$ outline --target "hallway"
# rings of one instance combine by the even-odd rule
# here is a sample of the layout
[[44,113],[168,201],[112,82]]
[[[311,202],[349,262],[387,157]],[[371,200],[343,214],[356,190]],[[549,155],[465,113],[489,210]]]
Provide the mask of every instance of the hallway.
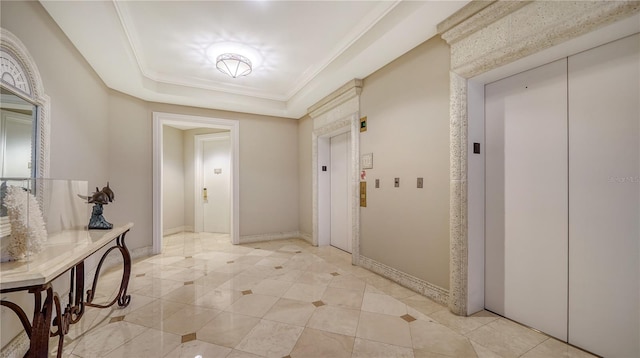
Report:
[[[447,308],[367,270],[351,265],[350,255],[332,247],[314,247],[299,239],[264,242],[233,246],[227,235],[182,233],[164,237],[164,254],[135,261],[130,284],[131,304],[126,309],[88,310],[79,324],[72,326],[65,342],[64,356],[75,357],[336,357],[592,357],[586,353],[488,312],[481,312],[468,318],[452,315]],[[102,275],[98,296],[105,300],[119,283],[120,269]],[[57,342],[52,338],[50,345],[54,353]]]

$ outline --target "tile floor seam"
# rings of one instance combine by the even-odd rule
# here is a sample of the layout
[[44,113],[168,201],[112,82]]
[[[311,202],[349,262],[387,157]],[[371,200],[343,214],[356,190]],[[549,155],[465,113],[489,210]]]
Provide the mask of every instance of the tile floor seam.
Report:
[[[104,354],[100,354],[100,357],[103,357],[108,355],[123,345],[131,341],[145,332],[147,330],[152,328],[141,326],[140,327],[146,328],[143,330],[138,334],[125,341],[124,342],[124,343],[120,345],[115,347]],[[83,356],[81,357],[91,358],[91,356]],[[73,350],[71,353],[73,354]]]
[[415,346],[414,339],[411,327],[412,323],[413,322],[408,322],[409,328],[409,334],[411,341],[411,348],[415,356]]
[[554,339],[550,337],[548,337],[541,342],[537,344],[533,347],[526,351],[520,355],[518,356],[520,357],[524,356],[529,352],[535,349],[539,346],[546,342],[550,339]]
[[[355,343],[355,339],[359,338],[358,337],[358,330],[360,329],[361,319],[363,312],[361,309],[358,316],[358,323],[356,325],[356,329],[354,335],[354,345]],[[353,351],[352,349],[352,353],[353,355]]]

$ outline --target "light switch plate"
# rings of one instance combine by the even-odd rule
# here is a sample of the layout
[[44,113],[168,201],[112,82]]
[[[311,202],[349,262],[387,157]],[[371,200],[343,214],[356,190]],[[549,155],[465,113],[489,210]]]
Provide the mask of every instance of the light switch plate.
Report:
[[394,187],[400,187],[400,180],[399,178],[395,178],[394,181]]
[[371,153],[361,154],[360,163],[361,169],[372,169],[373,167],[373,154]]
[[417,177],[417,188],[423,188],[423,178],[419,177],[418,179]]

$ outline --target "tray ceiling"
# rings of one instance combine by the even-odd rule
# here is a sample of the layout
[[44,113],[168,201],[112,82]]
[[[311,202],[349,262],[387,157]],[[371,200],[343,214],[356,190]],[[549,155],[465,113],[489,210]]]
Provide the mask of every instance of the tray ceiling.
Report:
[[[149,101],[159,102],[294,118],[306,115],[307,108],[351,79],[365,77],[436,34],[436,25],[469,1],[264,1],[40,1],[44,7],[109,88]],[[215,57],[226,52],[236,52],[250,58],[253,64],[253,71],[249,76],[233,79],[215,69]]]

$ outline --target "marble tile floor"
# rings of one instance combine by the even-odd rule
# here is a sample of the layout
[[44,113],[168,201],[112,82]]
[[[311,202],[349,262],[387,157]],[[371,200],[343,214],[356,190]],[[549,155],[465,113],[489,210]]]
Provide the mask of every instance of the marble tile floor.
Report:
[[[163,254],[137,260],[133,266],[129,291],[132,297],[131,304],[123,309],[88,309],[80,323],[72,326],[65,340],[64,357],[225,357],[229,358],[282,357],[368,357],[482,357],[591,357],[587,353],[485,311],[469,317],[459,317],[450,313],[447,308],[365,269],[351,265],[351,255],[332,247],[313,247],[303,240],[291,239],[231,246],[228,235],[181,233],[165,237]],[[102,274],[96,297],[106,300],[114,295],[122,272],[116,269]],[[50,344],[52,356],[56,351],[57,341],[53,337]]]

